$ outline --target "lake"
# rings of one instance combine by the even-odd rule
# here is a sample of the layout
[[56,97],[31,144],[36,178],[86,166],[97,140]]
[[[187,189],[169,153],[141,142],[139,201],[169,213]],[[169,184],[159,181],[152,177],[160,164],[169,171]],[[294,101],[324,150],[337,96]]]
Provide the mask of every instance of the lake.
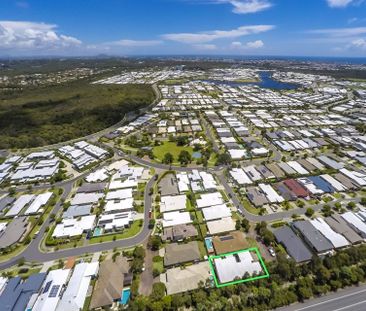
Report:
[[208,82],[216,84],[222,84],[234,87],[243,86],[251,86],[249,85],[257,86],[263,88],[279,90],[293,90],[299,88],[300,86],[296,84],[288,83],[281,82],[273,79],[272,77],[272,73],[267,71],[260,71],[259,74],[261,81],[259,82],[237,82],[231,81],[209,80],[204,80],[204,82]]

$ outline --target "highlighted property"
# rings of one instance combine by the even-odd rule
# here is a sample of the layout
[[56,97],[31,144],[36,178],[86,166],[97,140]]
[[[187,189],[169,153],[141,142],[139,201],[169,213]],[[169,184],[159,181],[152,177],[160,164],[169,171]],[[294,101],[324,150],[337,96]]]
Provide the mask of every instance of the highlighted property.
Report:
[[254,281],[260,279],[267,278],[270,276],[266,266],[265,265],[258,249],[256,247],[247,249],[214,256],[209,256],[209,262],[211,271],[214,278],[215,286],[219,288],[220,287],[247,282]]

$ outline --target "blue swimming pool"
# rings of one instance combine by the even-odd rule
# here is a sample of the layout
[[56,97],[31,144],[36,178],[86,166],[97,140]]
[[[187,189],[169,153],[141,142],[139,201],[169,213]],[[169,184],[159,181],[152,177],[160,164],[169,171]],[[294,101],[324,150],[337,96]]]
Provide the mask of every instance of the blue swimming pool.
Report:
[[205,244],[208,251],[211,252],[213,251],[213,247],[212,238],[205,238]]
[[123,288],[121,299],[121,304],[123,305],[127,305],[129,301],[130,297],[130,288],[125,288],[124,290]]
[[193,152],[192,155],[193,158],[196,159],[200,159],[202,156],[201,152]]
[[93,236],[94,237],[100,236],[102,233],[102,229],[98,227],[96,227],[94,231]]

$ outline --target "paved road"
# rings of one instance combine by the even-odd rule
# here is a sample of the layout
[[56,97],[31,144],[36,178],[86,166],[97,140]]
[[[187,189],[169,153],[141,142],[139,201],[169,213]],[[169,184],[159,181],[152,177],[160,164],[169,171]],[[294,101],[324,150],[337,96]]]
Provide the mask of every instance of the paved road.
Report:
[[292,305],[284,308],[277,309],[277,311],[366,311],[366,285],[361,285],[363,286],[349,288],[318,298],[313,299],[304,303]]
[[[24,251],[10,260],[2,263],[0,263],[0,270],[8,268],[17,263],[20,259],[24,258],[26,261],[45,262],[62,258],[66,258],[72,256],[79,256],[86,253],[90,253],[99,252],[116,248],[128,248],[143,243],[150,234],[150,229],[148,228],[149,222],[149,212],[152,206],[152,197],[148,194],[155,181],[153,177],[146,185],[144,196],[145,205],[144,214],[145,220],[142,229],[139,234],[131,238],[115,241],[97,244],[53,252],[45,253],[41,252],[39,248],[43,238],[46,227],[50,224],[50,218],[47,219],[42,226],[38,235]],[[72,188],[72,184],[71,182],[63,187],[64,191],[62,198],[67,198]],[[63,205],[60,200],[53,209],[52,213],[57,213]]]

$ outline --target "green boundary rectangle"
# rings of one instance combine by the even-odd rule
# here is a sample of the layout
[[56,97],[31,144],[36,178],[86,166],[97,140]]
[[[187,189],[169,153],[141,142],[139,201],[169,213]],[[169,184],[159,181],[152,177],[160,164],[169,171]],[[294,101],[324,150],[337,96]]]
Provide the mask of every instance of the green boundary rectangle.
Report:
[[[214,278],[215,286],[218,288],[231,285],[247,282],[253,281],[265,278],[268,278],[270,275],[267,268],[257,247],[252,247],[254,248],[250,248],[238,251],[223,254],[219,255],[213,255],[209,256],[209,263],[212,274]],[[214,265],[214,259],[222,258],[222,257],[240,253],[245,252],[252,252],[250,251],[254,251],[258,257],[260,263],[265,274],[258,276],[252,277],[245,279],[233,281],[225,283],[219,283],[216,273]]]

